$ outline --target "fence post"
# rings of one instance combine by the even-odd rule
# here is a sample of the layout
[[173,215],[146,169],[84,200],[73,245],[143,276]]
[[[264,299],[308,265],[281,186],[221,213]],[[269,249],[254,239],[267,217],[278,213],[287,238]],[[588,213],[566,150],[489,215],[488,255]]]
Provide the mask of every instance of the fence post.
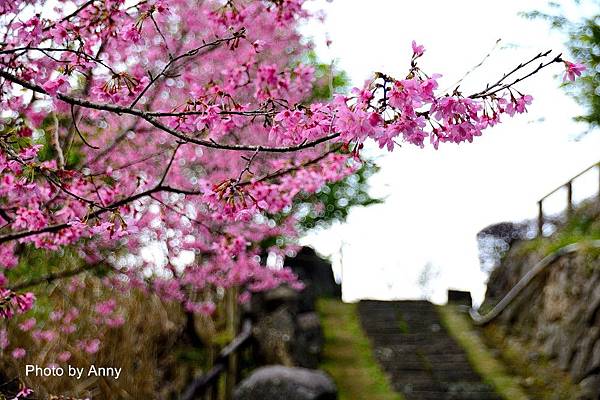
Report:
[[[235,287],[231,287],[226,293],[226,303],[228,319],[227,320],[227,329],[233,337],[236,335],[238,327],[237,291]],[[237,373],[237,351],[232,352],[227,361],[227,370],[225,376],[225,398],[228,399],[232,398],[233,388],[236,383]]]
[[541,237],[543,236],[544,214],[543,216],[543,200],[539,200],[538,203],[538,225],[537,223],[538,236]]
[[567,189],[567,217],[571,217],[573,213],[573,196],[572,181],[570,181],[565,185]]

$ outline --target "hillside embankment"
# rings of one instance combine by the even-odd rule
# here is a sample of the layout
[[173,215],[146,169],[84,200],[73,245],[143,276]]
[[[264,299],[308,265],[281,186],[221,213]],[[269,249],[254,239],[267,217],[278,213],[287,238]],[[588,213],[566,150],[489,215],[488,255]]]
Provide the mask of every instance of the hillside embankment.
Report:
[[[499,266],[493,270],[490,276],[482,314],[496,304],[543,258],[572,243],[579,243],[582,247],[577,251],[558,256],[540,272],[486,328],[488,338],[495,338],[496,342],[509,343],[513,349],[519,347],[531,365],[552,365],[562,378],[546,377],[540,373],[532,375],[532,386],[539,385],[541,390],[552,391],[553,398],[578,399],[598,399],[600,394],[600,249],[585,244],[600,239],[600,201],[594,200],[581,208],[551,236],[514,243],[504,256]],[[565,388],[572,386],[568,381],[576,386],[577,393]],[[541,398],[547,398],[545,394],[540,394]]]

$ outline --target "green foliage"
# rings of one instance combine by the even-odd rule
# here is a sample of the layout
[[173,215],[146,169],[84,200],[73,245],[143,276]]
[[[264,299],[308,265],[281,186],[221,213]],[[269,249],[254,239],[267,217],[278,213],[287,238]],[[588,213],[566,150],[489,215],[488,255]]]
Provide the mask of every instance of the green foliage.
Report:
[[22,118],[4,118],[0,120],[0,145],[7,150],[17,152],[31,145],[31,138],[20,135],[19,132],[26,127]]
[[[3,271],[12,285],[26,285],[32,282],[38,283],[37,285],[27,286],[27,290],[31,290],[42,293],[45,289],[43,284],[56,284],[62,279],[55,279],[56,275],[64,275],[69,276],[70,272],[79,270],[83,266],[87,265],[78,253],[76,246],[66,246],[55,251],[44,249],[38,249],[32,246],[20,244],[18,250],[20,255],[18,267]],[[112,269],[106,264],[90,265],[94,267],[86,269],[87,273],[100,278],[104,277],[111,273]],[[34,309],[39,309],[40,301],[39,297]],[[116,248],[114,251],[116,255],[120,254],[121,250]]]
[[56,251],[37,249],[32,246],[27,246],[21,245],[20,257],[18,267],[4,271],[11,283],[18,284],[43,277],[51,273],[67,270],[79,266],[79,258],[73,249],[66,247]]
[[[56,159],[57,155],[56,150],[52,143],[52,136],[51,136],[56,128],[56,123],[62,128],[72,129],[70,117],[64,116],[57,117],[58,121],[55,121],[53,114],[49,114],[42,122],[40,128],[42,135],[36,139],[36,143],[43,145],[38,154],[39,161],[46,161]],[[73,141],[69,149],[63,148],[66,169],[73,169],[80,165],[84,157],[81,151],[81,144],[77,141]]]
[[569,244],[582,242],[600,239],[600,222],[597,217],[596,217],[582,213],[578,213],[571,218],[565,227],[557,232],[546,245],[544,253],[549,254]]
[[328,64],[320,62],[315,52],[310,50],[302,59],[301,62],[308,65],[312,65],[315,69],[316,84],[314,86],[312,96],[307,100],[307,104],[317,101],[329,100],[335,93],[341,92],[348,88],[350,83],[350,79],[344,71],[336,71],[334,63]]
[[299,217],[300,225],[303,229],[308,230],[318,227],[325,227],[336,221],[345,221],[352,207],[361,206],[367,206],[382,203],[381,199],[372,198],[369,194],[368,178],[380,169],[374,164],[366,162],[362,166],[356,173],[347,177],[341,181],[334,183],[325,185],[315,193],[311,194],[307,194],[299,196],[291,211]]
[[409,332],[409,327],[408,323],[404,320],[401,314],[399,315],[398,316],[398,326],[400,330],[400,333],[404,334],[408,334]]
[[[565,89],[585,108],[585,113],[574,119],[589,124],[590,128],[600,127],[600,77],[598,73],[600,69],[600,0],[588,0],[584,2],[596,10],[593,14],[574,21],[567,18],[561,6],[552,2],[548,5],[556,12],[549,13],[534,11],[522,14],[527,18],[547,20],[551,27],[561,31],[567,35],[567,40],[566,44],[572,55],[573,59],[586,65],[587,69],[578,80],[564,84]],[[576,1],[579,5],[582,1]]]

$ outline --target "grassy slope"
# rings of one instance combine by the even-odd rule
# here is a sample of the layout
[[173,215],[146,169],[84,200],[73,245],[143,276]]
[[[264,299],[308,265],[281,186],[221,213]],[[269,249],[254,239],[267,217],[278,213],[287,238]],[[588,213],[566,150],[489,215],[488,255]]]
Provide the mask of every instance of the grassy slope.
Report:
[[438,308],[442,321],[448,331],[466,352],[469,360],[476,371],[481,375],[485,382],[491,384],[502,397],[508,400],[527,400],[529,398],[520,386],[516,377],[509,375],[506,369],[501,362],[496,359],[487,349],[481,338],[475,332],[465,315],[459,313],[451,306],[443,306]]
[[333,378],[339,390],[339,400],[354,400],[358,399],[381,400],[402,400],[402,396],[392,390],[388,380],[375,361],[369,341],[364,335],[360,326],[356,309],[356,304],[348,304],[335,300],[324,299],[319,301],[318,310],[321,316],[325,335],[325,343],[324,354],[321,368],[328,372]]

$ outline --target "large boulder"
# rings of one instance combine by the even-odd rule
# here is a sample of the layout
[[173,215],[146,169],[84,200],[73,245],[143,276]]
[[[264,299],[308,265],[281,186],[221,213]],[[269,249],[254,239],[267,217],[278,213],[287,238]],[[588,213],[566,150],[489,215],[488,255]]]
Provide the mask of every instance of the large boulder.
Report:
[[331,378],[325,373],[321,371],[301,368],[276,365],[264,367],[257,369],[239,384],[234,393],[233,400],[337,400],[337,389]]

